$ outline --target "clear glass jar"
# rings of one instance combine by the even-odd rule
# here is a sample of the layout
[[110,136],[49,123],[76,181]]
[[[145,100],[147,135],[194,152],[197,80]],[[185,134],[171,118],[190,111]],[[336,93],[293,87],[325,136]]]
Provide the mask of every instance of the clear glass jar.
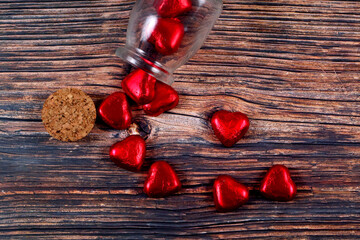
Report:
[[[184,64],[199,50],[220,14],[222,9],[222,0],[138,0],[132,10],[127,31],[127,38],[126,45],[117,49],[115,54],[135,67],[143,69],[159,80],[169,84],[173,84],[173,79],[172,75],[175,70]],[[183,6],[179,8],[179,4],[183,4]]]

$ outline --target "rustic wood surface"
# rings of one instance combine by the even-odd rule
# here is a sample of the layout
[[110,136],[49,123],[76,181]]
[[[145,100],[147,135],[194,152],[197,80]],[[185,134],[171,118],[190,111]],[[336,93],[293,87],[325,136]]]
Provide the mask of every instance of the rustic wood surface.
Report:
[[[115,48],[124,44],[129,13],[135,1],[129,0],[8,0],[0,2],[0,239],[124,239],[147,238],[230,239],[234,238],[339,239],[360,239],[360,1],[306,0],[224,0],[224,11],[203,47],[188,63],[176,71],[173,87],[180,93],[180,103],[177,108],[156,118],[144,116],[141,110],[134,109],[136,120],[140,125],[148,146],[145,170],[156,160],[166,160],[175,167],[184,186],[181,192],[165,199],[153,199],[146,197],[142,190],[145,173],[130,173],[115,166],[108,158],[107,152],[110,145],[126,136],[126,132],[110,129],[99,121],[88,137],[76,143],[66,143],[55,140],[46,133],[41,121],[41,107],[48,95],[62,87],[78,87],[88,93],[97,104],[109,94],[120,89],[121,80],[131,69],[114,54]],[[217,108],[245,112],[251,120],[251,127],[245,138],[232,148],[223,148],[213,134],[208,119]],[[213,204],[211,186],[217,174],[229,174],[250,187],[251,198],[248,204],[231,213],[216,213]],[[298,195],[294,201],[286,203],[271,202],[262,198],[256,190],[267,169],[274,163],[288,166],[298,187]]]

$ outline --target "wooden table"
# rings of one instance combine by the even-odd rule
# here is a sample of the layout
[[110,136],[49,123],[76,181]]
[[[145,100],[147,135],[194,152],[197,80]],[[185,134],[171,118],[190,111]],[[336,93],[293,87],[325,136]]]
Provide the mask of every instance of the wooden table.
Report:
[[[360,211],[360,1],[306,0],[228,0],[224,0],[224,11],[201,50],[185,65],[176,71],[173,87],[180,93],[180,103],[177,108],[156,118],[145,116],[141,110],[134,109],[135,119],[140,125],[148,147],[145,171],[155,160],[166,160],[176,169],[183,184],[183,190],[176,195],[163,199],[150,199],[141,191],[147,172],[131,173],[116,167],[108,158],[109,145],[126,137],[126,132],[110,129],[99,121],[89,136],[79,142],[67,143],[55,140],[46,133],[41,121],[41,107],[48,95],[60,88],[67,87],[81,88],[90,95],[97,104],[109,94],[120,89],[121,80],[131,69],[114,54],[115,48],[124,45],[129,14],[134,2],[129,0],[42,0],[0,0],[0,224],[1,239],[125,239],[145,238],[230,239],[272,238],[297,239],[360,239]],[[245,138],[232,148],[224,148],[214,136],[208,119],[217,108],[245,112],[251,120],[251,127]],[[248,204],[231,213],[215,213],[211,189],[213,181],[220,174],[229,174],[251,188],[251,197]],[[266,171],[273,164],[283,164],[288,166],[298,187],[298,195],[294,201],[285,203],[269,201],[260,196],[257,188]]]

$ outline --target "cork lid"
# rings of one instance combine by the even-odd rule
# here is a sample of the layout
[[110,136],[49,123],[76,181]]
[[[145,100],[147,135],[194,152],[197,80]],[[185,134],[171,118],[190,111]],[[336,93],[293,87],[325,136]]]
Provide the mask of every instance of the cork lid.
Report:
[[96,109],[94,103],[90,97],[81,90],[72,88],[65,88],[57,91],[49,96],[43,105],[42,114],[42,120],[46,130],[52,137],[62,141],[76,141],[87,136],[94,126],[96,118]]

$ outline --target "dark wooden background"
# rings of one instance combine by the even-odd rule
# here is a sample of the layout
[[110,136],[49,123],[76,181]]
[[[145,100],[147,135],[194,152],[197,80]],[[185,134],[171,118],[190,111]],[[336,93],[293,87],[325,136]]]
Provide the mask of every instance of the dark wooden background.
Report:
[[[134,2],[127,0],[39,0],[0,0],[0,239],[61,239],[208,238],[231,238],[359,239],[360,213],[360,1],[304,0],[225,0],[222,15],[201,50],[184,66],[176,71],[173,87],[180,93],[180,103],[177,108],[156,118],[144,116],[140,110],[133,110],[147,140],[148,149],[145,170],[156,160],[165,160],[172,164],[181,178],[184,188],[179,194],[165,199],[150,199],[142,191],[145,173],[131,173],[116,167],[108,158],[109,145],[126,137],[126,132],[110,129],[99,121],[88,137],[76,143],[64,143],[51,138],[44,130],[41,120],[42,104],[49,94],[63,87],[78,87],[88,93],[97,104],[109,94],[120,89],[121,80],[131,69],[114,55],[115,48],[124,44],[129,14]],[[212,133],[208,119],[217,108],[245,112],[251,120],[251,128],[245,138],[232,148],[223,148]],[[237,211],[227,213],[216,213],[213,204],[211,186],[217,174],[229,174],[251,188],[250,202]],[[288,166],[298,187],[298,195],[294,201],[286,203],[271,202],[262,198],[256,190],[267,169],[274,163]]]

